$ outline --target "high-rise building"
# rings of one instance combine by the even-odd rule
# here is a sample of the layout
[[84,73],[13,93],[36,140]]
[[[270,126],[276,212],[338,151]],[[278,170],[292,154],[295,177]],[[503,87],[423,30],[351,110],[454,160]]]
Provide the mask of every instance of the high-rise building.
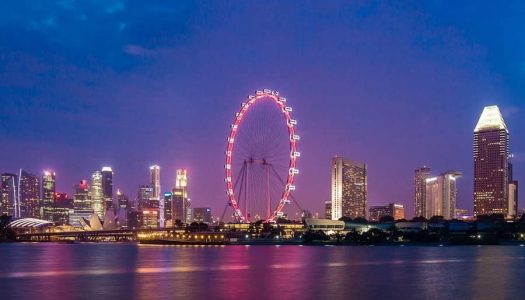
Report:
[[104,195],[103,188],[103,177],[101,171],[97,171],[92,174],[91,181],[91,202],[92,208],[95,214],[102,220],[104,219],[105,211]]
[[166,192],[165,194],[164,192],[164,197],[163,202],[164,200],[164,213],[165,227],[169,227],[173,226],[172,203],[172,193],[170,192]]
[[156,165],[152,165],[154,166],[150,166],[150,183],[153,190],[152,198],[159,200],[160,198],[160,189],[161,191],[160,182],[160,166]]
[[367,165],[363,163],[357,162],[340,157],[334,157],[332,160],[332,220],[337,220],[342,217],[346,217],[355,218],[359,217],[366,218],[367,196]]
[[89,186],[87,180],[81,180],[79,183],[74,186],[73,203],[74,209],[77,210],[92,210],[91,199],[89,190]]
[[325,202],[325,219],[331,220],[332,218],[332,201],[330,200],[326,201]]
[[210,224],[212,223],[212,219],[211,208],[207,207],[198,207],[194,208],[193,209],[193,221],[196,222],[201,222]]
[[426,181],[430,176],[431,170],[429,167],[423,166],[423,167],[416,169],[414,173],[414,216],[417,217],[425,216],[426,208]]
[[128,225],[128,216],[129,212],[131,209],[131,204],[127,195],[123,194],[120,190],[117,190],[116,194],[117,206],[117,216],[121,227],[127,227]]
[[17,217],[19,216],[19,207],[17,199],[17,189],[18,185],[17,174],[4,173],[1,175],[0,196],[0,215],[7,215]]
[[405,217],[404,210],[404,206],[400,204],[390,203],[389,205],[383,206],[375,206],[370,208],[369,211],[369,220],[374,222],[378,222],[383,217],[387,216],[391,216],[394,220],[398,220],[406,218]]
[[131,209],[131,204],[129,200],[129,197],[118,190],[117,191],[117,200],[119,209],[123,209],[126,210]]
[[187,211],[189,208],[187,204],[188,204],[187,198],[185,197],[185,193],[183,188],[177,188],[177,187],[172,190],[172,216],[173,224],[174,224],[178,221],[180,222],[187,223]]
[[113,205],[113,171],[111,167],[102,167],[101,173],[102,177],[102,189],[104,205],[104,214],[106,210],[113,210],[114,206]]
[[70,210],[72,211],[74,206],[73,201],[66,193],[55,193],[55,204],[53,210],[53,220],[55,224],[64,225],[69,223],[69,214]]
[[164,201],[161,201],[160,193],[161,189],[160,184],[160,166],[156,165],[152,165],[154,166],[150,166],[150,182],[152,189],[152,197],[150,200],[150,202],[154,208],[158,209],[159,213],[158,215],[159,219],[159,227],[163,228],[165,225],[164,205]]
[[139,188],[137,198],[139,209],[156,208],[151,204],[151,200],[153,196],[153,188],[149,185],[140,185]]
[[82,227],[81,219],[89,220],[94,212],[90,192],[90,188],[87,180],[82,180],[74,186],[73,203],[73,209],[69,211],[68,220],[68,224],[75,227]]
[[55,172],[46,171],[43,173],[42,180],[41,214],[41,218],[48,221],[53,221],[54,217],[54,209],[56,193],[56,176]]
[[40,181],[38,176],[29,173],[21,169],[20,170],[18,178],[19,180],[18,187],[18,196],[20,207],[20,218],[40,218],[40,210],[39,206],[40,198]]
[[191,205],[191,201],[188,197],[188,178],[186,169],[178,169],[176,172],[176,182],[175,187],[172,191],[172,210],[173,220],[179,220],[185,223],[190,223],[192,219]]
[[461,177],[461,173],[454,171],[446,172],[437,177],[426,178],[426,202],[425,204],[426,208],[425,213],[423,216],[428,219],[434,216],[441,216],[445,219],[454,219],[456,215],[457,190],[456,183],[457,178]]
[[474,216],[495,214],[508,215],[509,210],[509,131],[497,106],[487,106],[484,109],[474,130],[473,156],[474,160]]
[[514,219],[518,217],[518,181],[514,180],[509,183],[509,202],[508,207],[509,205],[508,216],[506,216],[510,219]]

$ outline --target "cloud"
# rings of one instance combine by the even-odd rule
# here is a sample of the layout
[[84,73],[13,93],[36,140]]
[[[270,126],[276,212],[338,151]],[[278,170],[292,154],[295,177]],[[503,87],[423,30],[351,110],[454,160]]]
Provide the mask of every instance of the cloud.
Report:
[[509,117],[520,112],[521,110],[521,108],[516,106],[508,106],[510,107],[506,107],[502,108],[502,113],[505,117]]
[[132,44],[128,44],[123,47],[123,51],[128,54],[134,56],[140,56],[145,57],[154,56],[156,53],[156,51],[142,47],[142,46]]

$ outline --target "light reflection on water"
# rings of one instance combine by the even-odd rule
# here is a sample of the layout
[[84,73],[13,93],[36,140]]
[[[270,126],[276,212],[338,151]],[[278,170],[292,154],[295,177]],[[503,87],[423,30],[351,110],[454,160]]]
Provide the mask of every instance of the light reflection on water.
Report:
[[265,246],[247,247],[241,246],[209,247],[140,246],[128,244],[0,244],[0,291],[3,299],[103,299],[112,297],[141,299],[174,298],[204,299],[209,298],[218,299],[243,298],[258,299],[273,298],[392,299],[503,299],[519,298],[521,294],[520,282],[525,274],[525,252],[523,247],[499,246],[469,247],[308,247],[287,246],[277,247]]

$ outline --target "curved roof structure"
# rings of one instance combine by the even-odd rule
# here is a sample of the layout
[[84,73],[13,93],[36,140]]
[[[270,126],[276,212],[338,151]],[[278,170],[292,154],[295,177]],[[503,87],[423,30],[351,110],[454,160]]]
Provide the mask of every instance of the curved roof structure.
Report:
[[47,225],[51,225],[54,223],[49,221],[32,218],[22,218],[24,219],[20,219],[10,222],[7,227],[15,229],[18,228],[37,228],[42,227]]

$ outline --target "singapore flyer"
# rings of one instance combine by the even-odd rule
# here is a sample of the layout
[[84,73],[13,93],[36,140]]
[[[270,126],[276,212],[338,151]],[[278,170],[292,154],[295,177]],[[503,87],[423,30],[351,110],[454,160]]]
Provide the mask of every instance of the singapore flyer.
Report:
[[300,173],[296,166],[300,153],[297,149],[297,144],[300,138],[296,131],[297,120],[292,118],[292,107],[287,104],[287,99],[281,96],[275,91],[266,89],[257,91],[254,95],[248,96],[235,116],[227,141],[225,156],[225,181],[229,204],[233,210],[233,216],[236,222],[247,223],[258,221],[272,222],[280,218],[286,217],[285,208],[290,204],[291,194],[296,188],[294,184],[295,176]]

